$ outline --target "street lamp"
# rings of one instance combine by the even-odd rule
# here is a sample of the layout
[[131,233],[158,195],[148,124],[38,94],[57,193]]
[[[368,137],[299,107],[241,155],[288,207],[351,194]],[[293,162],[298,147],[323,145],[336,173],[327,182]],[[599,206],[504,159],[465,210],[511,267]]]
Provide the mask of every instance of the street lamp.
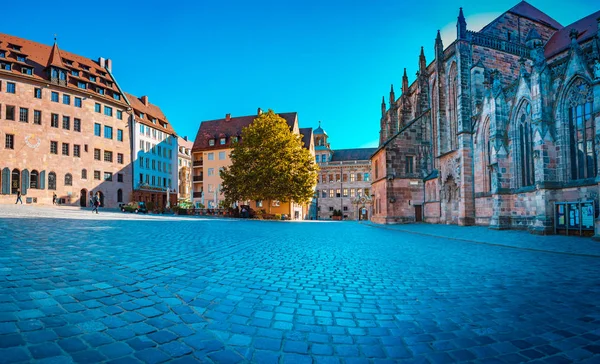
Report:
[[341,215],[341,219],[343,222],[344,217],[343,208],[343,167],[342,163],[344,162],[340,162],[340,201],[341,209],[340,207]]

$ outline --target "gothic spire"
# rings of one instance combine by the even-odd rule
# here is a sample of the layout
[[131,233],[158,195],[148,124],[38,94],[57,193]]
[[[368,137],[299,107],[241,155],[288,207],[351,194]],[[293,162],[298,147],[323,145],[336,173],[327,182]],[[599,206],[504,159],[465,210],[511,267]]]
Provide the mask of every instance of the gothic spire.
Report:
[[426,60],[424,53],[424,48],[422,45],[419,59],[419,70],[421,71],[425,71],[427,67]]
[[390,95],[390,101],[389,99],[390,107],[394,103],[396,99],[395,100],[395,95],[393,87],[393,83],[391,86]]
[[408,78],[406,68],[404,68],[404,73],[402,79],[402,93],[403,95],[408,93]]
[[457,24],[457,39],[466,39],[467,29],[467,24],[463,13],[462,6],[459,11],[459,14]]
[[384,116],[386,111],[386,107],[385,98],[386,97],[382,96],[382,102],[381,106],[382,116]]

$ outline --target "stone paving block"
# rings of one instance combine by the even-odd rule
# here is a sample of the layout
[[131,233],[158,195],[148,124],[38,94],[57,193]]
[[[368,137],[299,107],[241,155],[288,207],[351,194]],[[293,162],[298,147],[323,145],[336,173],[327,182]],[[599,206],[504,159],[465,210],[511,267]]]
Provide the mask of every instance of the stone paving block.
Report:
[[169,356],[163,352],[157,349],[153,348],[149,348],[134,353],[135,357],[141,360],[146,363],[151,364],[161,363],[170,360]]
[[71,353],[84,350],[88,348],[88,347],[83,341],[78,338],[74,337],[70,338],[64,339],[58,341],[58,345],[67,353]]
[[55,343],[51,342],[47,342],[45,343],[28,346],[28,349],[32,357],[36,359],[40,359],[57,356],[61,355],[62,351],[60,347]]
[[28,351],[23,347],[9,347],[11,348],[0,349],[0,363],[4,364],[5,363],[10,363],[23,362],[30,361],[30,355]]

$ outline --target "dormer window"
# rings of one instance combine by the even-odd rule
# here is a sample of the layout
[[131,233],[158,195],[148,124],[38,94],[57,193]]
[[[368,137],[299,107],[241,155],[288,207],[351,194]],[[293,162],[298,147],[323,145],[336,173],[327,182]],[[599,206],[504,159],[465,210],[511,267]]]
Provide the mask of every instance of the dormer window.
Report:
[[222,137],[224,138],[220,138],[220,145],[225,145],[226,141],[226,138]]
[[235,136],[231,138],[233,143],[238,142],[238,138],[239,137]]
[[89,71],[90,69],[88,66],[80,64],[80,65],[83,70]]
[[214,146],[215,144],[215,140],[213,139],[209,139],[209,146]]
[[33,74],[33,69],[29,67],[22,66],[21,69],[22,74],[31,75]]
[[12,69],[12,65],[9,63],[0,63],[0,69],[6,70],[7,71],[11,71]]
[[157,120],[154,118],[152,118],[152,123],[155,124],[157,123]]
[[22,47],[17,45],[11,44],[9,44],[9,49],[10,49],[20,52]]
[[102,88],[98,87],[97,90],[98,94],[103,95],[105,95],[105,90]]
[[27,60],[25,56],[21,55],[17,55],[17,61],[22,62],[26,62],[26,60]]
[[111,86],[113,85],[111,81],[105,80],[105,84],[109,87],[113,87]]
[[140,112],[139,115],[139,116],[142,120],[144,117],[144,113]]
[[98,70],[97,69],[97,73],[101,75],[102,76],[106,76],[106,73],[102,71]]
[[75,76],[79,77],[80,75],[80,71],[76,70],[72,70],[71,73],[74,77]]
[[59,79],[65,81],[66,81],[67,77],[67,75],[65,71],[63,70],[59,70]]
[[113,93],[113,98],[116,100],[121,100],[121,95],[117,93]]
[[91,82],[96,82],[96,77],[91,75],[90,74],[89,79]]
[[78,81],[77,86],[78,84],[78,88],[83,89],[87,89],[87,84],[86,82]]
[[62,62],[69,66],[72,66],[73,65],[73,61],[66,59],[63,58],[62,60],[64,61]]
[[0,58],[6,58],[6,51],[0,50]]

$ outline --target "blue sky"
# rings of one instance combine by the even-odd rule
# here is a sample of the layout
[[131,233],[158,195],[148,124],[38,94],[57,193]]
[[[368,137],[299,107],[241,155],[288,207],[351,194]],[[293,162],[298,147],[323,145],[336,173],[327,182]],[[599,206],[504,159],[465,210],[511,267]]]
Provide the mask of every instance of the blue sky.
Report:
[[[437,29],[441,29],[446,46],[454,39],[456,19],[459,7],[463,6],[469,30],[477,30],[519,2],[500,0],[491,2],[442,0],[419,1],[365,0],[310,0],[200,1],[125,1],[86,6],[73,2],[81,11],[73,12],[68,5],[53,16],[47,2],[28,2],[27,11],[13,12],[0,23],[0,31],[50,45],[56,32],[61,49],[95,59],[101,56],[113,59],[113,73],[122,87],[129,93],[149,96],[149,100],[162,108],[179,135],[194,138],[201,121],[222,118],[228,113],[237,116],[254,114],[258,107],[283,112],[298,111],[301,127],[316,127],[320,119],[334,149],[375,146],[378,140],[381,97],[389,95],[390,84],[394,84],[398,97],[403,69],[407,66],[410,83],[414,80],[420,47],[424,46],[428,64],[433,58],[433,47]],[[531,0],[529,2],[565,26],[600,9],[593,0],[569,0],[567,9],[565,0]]]

